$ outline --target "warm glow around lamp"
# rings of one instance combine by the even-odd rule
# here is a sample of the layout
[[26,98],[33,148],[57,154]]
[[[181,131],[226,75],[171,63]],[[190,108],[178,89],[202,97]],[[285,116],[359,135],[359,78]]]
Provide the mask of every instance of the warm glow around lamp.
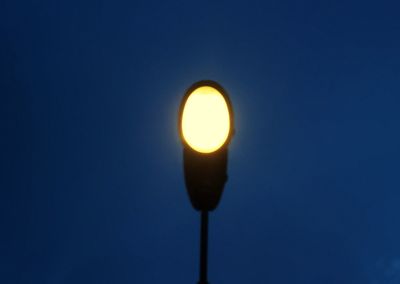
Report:
[[212,86],[204,85],[196,88],[189,93],[185,102],[184,102],[181,120],[181,133],[186,143],[195,151],[206,154],[214,152],[221,148],[227,141],[231,132],[231,116],[228,102],[222,93],[222,92]]

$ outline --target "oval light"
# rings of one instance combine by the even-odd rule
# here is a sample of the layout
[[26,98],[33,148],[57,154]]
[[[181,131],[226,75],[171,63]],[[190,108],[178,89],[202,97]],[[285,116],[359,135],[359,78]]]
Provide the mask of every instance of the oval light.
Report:
[[230,114],[227,102],[224,96],[216,88],[209,86],[200,86],[192,91],[187,98],[184,104],[181,121],[181,129],[183,138],[190,147],[196,151],[203,153],[211,153],[216,151],[223,146],[229,137],[231,124],[230,119]]

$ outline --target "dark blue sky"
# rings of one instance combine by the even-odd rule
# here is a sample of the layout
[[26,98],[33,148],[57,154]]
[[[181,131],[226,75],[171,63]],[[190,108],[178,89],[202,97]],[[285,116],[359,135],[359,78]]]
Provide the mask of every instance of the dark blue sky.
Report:
[[199,216],[191,207],[184,187],[182,171],[182,150],[176,127],[179,102],[186,88],[200,79],[215,79],[229,91],[235,112],[237,133],[230,148],[229,178],[221,204],[210,218],[210,283],[335,284],[400,284],[400,132],[400,5],[383,1],[281,1],[174,1],[4,1],[0,2],[0,68],[2,175],[0,182],[0,283],[8,283],[93,283],[184,284],[197,283]]

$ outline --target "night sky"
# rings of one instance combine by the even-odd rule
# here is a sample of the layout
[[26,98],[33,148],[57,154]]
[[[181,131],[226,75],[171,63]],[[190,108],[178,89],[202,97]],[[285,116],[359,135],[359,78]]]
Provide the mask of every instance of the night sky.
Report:
[[216,80],[228,91],[235,111],[236,134],[229,149],[229,178],[220,206],[210,216],[209,278],[211,284],[258,283],[287,284],[399,284],[400,277],[400,4],[378,1],[256,1],[24,1],[2,0],[0,4],[0,97],[1,145],[0,214],[0,283],[47,284],[131,283],[144,284],[167,283],[181,284],[198,283],[199,215],[191,206],[184,186],[181,145],[177,129],[178,107],[185,90],[194,82],[205,79]]

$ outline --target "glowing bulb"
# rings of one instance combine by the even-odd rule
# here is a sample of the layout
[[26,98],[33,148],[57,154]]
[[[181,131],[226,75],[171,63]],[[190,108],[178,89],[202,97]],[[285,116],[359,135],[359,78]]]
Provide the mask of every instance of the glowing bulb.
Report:
[[181,127],[183,137],[189,146],[196,151],[203,153],[209,153],[214,152],[224,145],[230,134],[230,114],[228,106],[224,96],[216,89],[210,86],[202,86],[195,89],[188,97],[184,105],[182,114]]

